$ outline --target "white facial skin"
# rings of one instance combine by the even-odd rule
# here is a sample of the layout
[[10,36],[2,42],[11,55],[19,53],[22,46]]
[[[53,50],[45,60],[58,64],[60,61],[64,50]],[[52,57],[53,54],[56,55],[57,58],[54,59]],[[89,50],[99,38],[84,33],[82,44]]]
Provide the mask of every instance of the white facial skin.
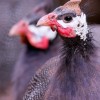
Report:
[[36,27],[35,25],[31,25],[27,28],[29,28],[30,32],[35,33],[33,35],[35,36],[33,38],[34,42],[41,42],[41,41],[44,36],[48,38],[50,40],[52,40],[56,38],[57,32],[55,31],[53,32],[50,27],[46,26]]
[[71,22],[67,23],[62,20],[57,20],[57,22],[65,28],[70,27],[72,27],[77,35],[79,35],[81,39],[83,39],[85,41],[87,37],[86,36],[88,33],[88,26],[86,20],[86,15],[83,13],[81,13],[81,16],[73,17],[73,20]]

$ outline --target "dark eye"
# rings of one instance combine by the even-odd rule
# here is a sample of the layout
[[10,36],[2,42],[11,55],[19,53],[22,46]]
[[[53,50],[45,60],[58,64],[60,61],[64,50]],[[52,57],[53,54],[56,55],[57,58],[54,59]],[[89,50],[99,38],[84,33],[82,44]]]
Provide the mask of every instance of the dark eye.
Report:
[[63,21],[67,23],[71,22],[73,20],[72,16],[64,16]]

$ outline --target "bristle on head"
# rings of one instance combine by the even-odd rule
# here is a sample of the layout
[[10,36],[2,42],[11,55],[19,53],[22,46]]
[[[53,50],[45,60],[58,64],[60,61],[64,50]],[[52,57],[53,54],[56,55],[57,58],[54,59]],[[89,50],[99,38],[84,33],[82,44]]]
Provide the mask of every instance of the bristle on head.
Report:
[[74,10],[78,16],[79,15],[81,14],[81,10],[79,4],[80,4],[82,0],[72,0],[68,1],[66,4],[65,3],[63,7],[69,9]]

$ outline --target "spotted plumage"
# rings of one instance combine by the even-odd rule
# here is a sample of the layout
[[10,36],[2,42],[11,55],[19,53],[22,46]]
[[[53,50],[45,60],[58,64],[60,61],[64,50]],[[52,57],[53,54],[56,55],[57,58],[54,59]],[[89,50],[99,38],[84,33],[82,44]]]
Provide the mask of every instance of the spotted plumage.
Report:
[[[37,72],[32,78],[28,86],[29,86],[26,92],[24,98],[23,96],[23,100],[44,100],[45,93],[49,86],[50,82],[50,81],[54,75],[56,70],[57,70],[57,67],[56,66],[59,66],[57,62],[59,62],[59,59],[56,60],[55,58],[57,58],[55,57],[53,58],[46,63],[42,68],[41,66],[41,70],[40,68],[38,72],[37,70]],[[54,68],[50,63],[53,62],[51,63],[56,62],[56,63]],[[57,57],[58,59],[59,57],[60,56]]]

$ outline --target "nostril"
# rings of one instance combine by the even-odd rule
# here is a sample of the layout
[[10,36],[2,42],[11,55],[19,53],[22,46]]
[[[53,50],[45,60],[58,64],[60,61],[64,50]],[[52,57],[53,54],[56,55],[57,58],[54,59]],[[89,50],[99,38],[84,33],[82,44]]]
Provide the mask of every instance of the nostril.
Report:
[[26,26],[25,22],[24,24],[23,22],[22,26]]
[[53,15],[49,17],[51,21],[52,20],[55,19],[55,16]]
[[52,20],[56,18],[56,15],[54,14],[50,14],[49,17],[50,20]]
[[21,26],[25,27],[27,23],[25,22],[27,21],[23,21],[23,20],[19,22],[19,26]]
[[54,19],[55,17],[55,15],[51,16],[51,19]]

